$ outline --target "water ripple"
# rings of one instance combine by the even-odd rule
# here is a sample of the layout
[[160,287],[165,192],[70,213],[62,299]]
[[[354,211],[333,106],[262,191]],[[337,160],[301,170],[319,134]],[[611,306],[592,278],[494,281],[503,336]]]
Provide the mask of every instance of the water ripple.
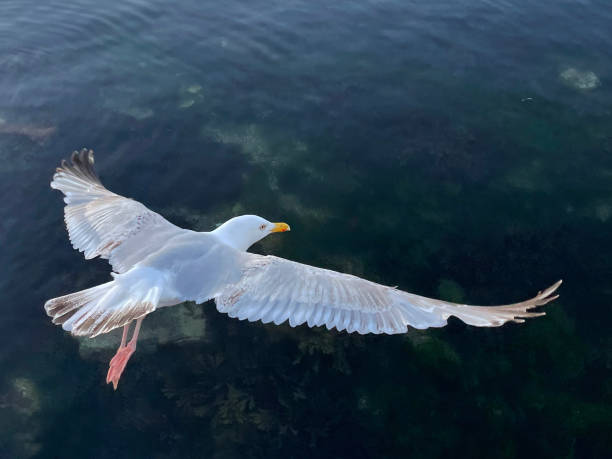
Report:
[[[33,65],[47,57],[66,60],[75,54],[94,52],[135,37],[142,31],[150,28],[161,11],[154,2],[146,2],[139,0],[130,0],[119,2],[109,7],[108,3],[81,0],[73,2],[66,2],[55,0],[46,2],[11,0],[3,3],[0,12],[0,35],[4,38],[0,43],[0,63],[4,62],[11,70],[11,63],[19,68]],[[19,37],[15,37],[15,31],[19,31]]]

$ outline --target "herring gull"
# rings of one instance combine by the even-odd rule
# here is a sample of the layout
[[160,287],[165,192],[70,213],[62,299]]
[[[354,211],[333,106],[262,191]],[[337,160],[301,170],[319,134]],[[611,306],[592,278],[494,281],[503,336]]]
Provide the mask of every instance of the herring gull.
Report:
[[[134,351],[143,317],[159,308],[189,301],[201,303],[214,299],[218,310],[241,320],[272,322],[277,325],[288,321],[291,328],[305,323],[310,327],[322,326],[347,332],[386,334],[406,333],[409,326],[418,329],[444,326],[451,315],[470,325],[494,328],[508,322],[524,322],[524,319],[544,315],[530,310],[554,300],[559,281],[530,300],[504,306],[470,306],[423,297],[346,274],[307,265],[272,256],[264,256],[247,252],[250,246],[272,233],[290,231],[287,223],[273,223],[254,215],[244,215],[232,218],[211,232],[198,232],[177,227],[139,202],[113,193],[104,187],[95,172],[93,150],[82,149],[73,153],[70,162],[63,161],[53,177],[51,187],[65,194],[65,221],[72,245],[88,259],[100,256],[112,265],[112,281],[81,291],[49,300],[45,304],[46,313],[65,330],[77,336],[94,337],[123,326],[123,335],[119,349],[111,361],[106,381],[116,388],[121,374]],[[126,343],[132,321],[136,321],[131,340]]]

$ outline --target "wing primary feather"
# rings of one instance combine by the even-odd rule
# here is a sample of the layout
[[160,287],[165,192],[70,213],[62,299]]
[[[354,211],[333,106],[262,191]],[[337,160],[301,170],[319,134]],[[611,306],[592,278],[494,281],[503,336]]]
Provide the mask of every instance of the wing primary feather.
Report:
[[[173,225],[159,215],[151,211],[139,202],[121,196],[111,192],[104,187],[94,169],[94,152],[85,148],[72,153],[70,161],[63,160],[53,176],[50,187],[61,191],[64,195],[65,209],[65,221],[70,240],[74,248],[82,252],[87,260],[99,256],[110,260],[115,272],[124,273],[141,260],[144,254],[137,249],[144,247],[161,234],[168,236],[185,231]],[[124,246],[120,256],[113,254],[119,246]],[[134,259],[133,254],[139,254]]]
[[351,276],[282,259],[277,257],[245,254],[236,268],[242,271],[242,279],[236,284],[229,285],[216,297],[219,311],[233,313],[228,301],[240,287],[238,305],[249,304],[240,317],[280,324],[287,320],[292,327],[305,323],[310,327],[319,326],[346,332],[398,334],[407,332],[408,326],[419,329],[444,326],[449,316],[455,316],[469,325],[493,327],[512,321],[516,322],[545,315],[542,311],[531,311],[534,307],[542,306],[557,298],[555,294],[560,282],[544,290],[532,299],[518,303],[501,306],[473,306],[456,304],[420,296]]

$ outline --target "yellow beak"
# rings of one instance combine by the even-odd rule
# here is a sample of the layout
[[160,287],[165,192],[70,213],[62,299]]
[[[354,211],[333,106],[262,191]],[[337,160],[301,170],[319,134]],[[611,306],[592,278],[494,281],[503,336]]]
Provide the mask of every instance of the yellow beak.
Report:
[[281,222],[277,223],[274,223],[274,225],[271,231],[270,232],[272,233],[277,232],[281,232],[290,231],[290,227],[288,224]]

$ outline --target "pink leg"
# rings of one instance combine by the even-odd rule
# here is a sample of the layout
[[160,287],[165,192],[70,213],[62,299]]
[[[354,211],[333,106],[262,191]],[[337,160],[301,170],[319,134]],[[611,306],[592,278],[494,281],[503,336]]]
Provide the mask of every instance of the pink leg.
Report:
[[124,326],[121,344],[115,355],[110,362],[109,369],[106,380],[107,383],[112,383],[115,391],[117,389],[118,383],[122,373],[129,359],[136,349],[136,346],[138,335],[143,317],[137,319],[136,325],[131,339],[127,345],[125,343],[131,323]]
[[125,347],[127,336],[131,323],[126,325],[125,325],[123,329],[122,339],[121,341],[120,348],[121,348]]

